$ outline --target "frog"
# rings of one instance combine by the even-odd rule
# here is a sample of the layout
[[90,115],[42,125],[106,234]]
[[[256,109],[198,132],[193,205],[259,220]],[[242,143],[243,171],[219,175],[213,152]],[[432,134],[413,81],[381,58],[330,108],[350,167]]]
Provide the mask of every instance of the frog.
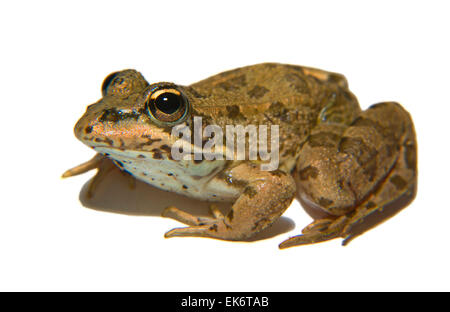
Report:
[[[162,82],[150,83],[135,69],[126,69],[112,73],[105,78],[101,86],[102,98],[89,106],[74,127],[75,137],[97,152],[92,159],[65,172],[63,178],[98,169],[88,188],[88,195],[93,197],[98,186],[113,168],[118,168],[130,177],[166,191],[210,202],[210,216],[195,216],[178,207],[168,206],[161,215],[186,224],[166,232],[165,237],[204,237],[233,241],[246,241],[269,227],[280,218],[296,197],[313,220],[299,234],[288,238],[279,245],[281,249],[341,238],[344,245],[393,216],[412,202],[417,190],[417,145],[414,125],[410,115],[398,102],[379,102],[362,111],[355,95],[350,91],[347,80],[342,74],[305,66],[276,63],[262,63],[229,70],[189,85]],[[210,159],[194,157],[175,158],[173,154],[178,137],[173,131],[175,127],[193,128],[195,118],[202,118],[202,127],[213,125],[223,128],[229,125],[254,125],[277,126],[279,130],[278,167],[262,171],[262,159],[237,159],[221,157]],[[218,202],[230,203],[231,207],[227,213],[217,207]],[[218,149],[220,156],[225,155],[227,149]],[[200,145],[187,141],[194,148]]]

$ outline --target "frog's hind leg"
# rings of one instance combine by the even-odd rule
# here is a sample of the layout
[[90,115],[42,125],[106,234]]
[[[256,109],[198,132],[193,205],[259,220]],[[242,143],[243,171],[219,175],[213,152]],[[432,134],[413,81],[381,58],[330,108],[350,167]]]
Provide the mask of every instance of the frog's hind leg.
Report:
[[281,244],[280,248],[316,243],[340,237],[344,238],[344,245],[354,238],[389,218],[409,204],[415,197],[417,180],[416,163],[416,141],[413,123],[408,113],[397,103],[380,103],[363,112],[348,128],[343,129],[336,126],[322,125],[304,147],[306,153],[304,159],[299,159],[297,166],[297,178],[300,200],[307,208],[312,209],[316,220],[304,229],[301,235],[292,237]]
[[347,245],[351,240],[360,235],[391,217],[412,202],[415,197],[417,189],[416,154],[416,145],[414,133],[409,132],[404,144],[400,149],[400,153],[395,165],[378,190],[373,194],[351,214],[350,218],[343,230],[343,237],[345,238],[342,245]]

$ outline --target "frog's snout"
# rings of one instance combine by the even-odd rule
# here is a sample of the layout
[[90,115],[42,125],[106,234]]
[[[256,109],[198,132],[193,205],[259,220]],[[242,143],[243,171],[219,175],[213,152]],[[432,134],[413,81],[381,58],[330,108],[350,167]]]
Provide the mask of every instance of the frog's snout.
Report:
[[98,113],[88,109],[83,116],[79,119],[74,128],[74,133],[77,139],[78,139],[84,143],[90,145],[89,142],[93,142],[98,136],[101,130],[102,126],[97,117]]

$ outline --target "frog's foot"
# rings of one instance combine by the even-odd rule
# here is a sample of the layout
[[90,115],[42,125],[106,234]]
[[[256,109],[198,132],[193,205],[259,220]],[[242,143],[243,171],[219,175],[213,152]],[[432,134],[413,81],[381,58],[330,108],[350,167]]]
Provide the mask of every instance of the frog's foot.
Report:
[[183,236],[208,237],[229,240],[245,240],[271,225],[285,210],[289,206],[293,199],[295,191],[295,184],[291,176],[281,171],[261,171],[255,166],[251,166],[247,164],[242,164],[232,169],[228,174],[233,177],[234,181],[241,181],[241,184],[235,187],[241,187],[241,193],[232,206],[229,212],[225,215],[214,205],[210,205],[210,210],[213,217],[209,218],[197,217],[193,216],[174,207],[169,207],[163,212],[163,216],[170,217],[191,226],[184,228],[176,228],[166,233],[165,237]]
[[[342,245],[345,246],[352,240],[363,233],[389,218],[398,212],[413,200],[416,192],[415,180],[410,181],[409,188],[399,189],[391,183],[381,186],[377,193],[371,196],[361,205],[351,212],[336,219],[320,219],[316,220],[302,230],[302,235],[294,236],[283,242],[279,246],[280,249],[322,242],[338,238],[343,238]],[[404,163],[400,160],[388,178],[395,177]]]
[[186,228],[177,228],[170,231],[165,234],[166,238],[178,236],[208,236],[203,234],[207,233],[210,227],[218,226],[217,224],[226,222],[225,217],[219,209],[214,203],[209,206],[209,211],[212,217],[196,217],[173,206],[167,207],[162,213],[163,217],[171,218],[178,221],[191,226]]
[[278,248],[282,249],[295,246],[317,243],[330,240],[336,238],[341,237],[344,229],[349,219],[345,216],[342,216],[334,220],[330,219],[322,219],[316,220],[302,230],[302,235],[295,236],[288,239],[280,244]]

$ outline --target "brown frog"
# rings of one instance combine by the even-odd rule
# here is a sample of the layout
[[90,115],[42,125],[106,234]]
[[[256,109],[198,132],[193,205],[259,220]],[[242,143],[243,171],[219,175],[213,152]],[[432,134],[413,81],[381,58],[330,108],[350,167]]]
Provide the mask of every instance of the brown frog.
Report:
[[[173,218],[189,226],[168,231],[165,236],[198,236],[232,240],[244,240],[270,226],[288,208],[296,194],[308,213],[314,218],[313,222],[302,230],[302,234],[288,239],[281,244],[280,248],[320,242],[340,237],[347,242],[383,221],[410,203],[415,196],[417,180],[416,163],[416,140],[413,123],[409,114],[399,104],[392,102],[378,103],[362,112],[356,98],[349,90],[345,77],[339,74],[307,67],[272,63],[264,63],[224,72],[188,86],[183,86],[165,82],[150,84],[136,70],[125,70],[108,75],[102,86],[103,98],[90,106],[75,126],[75,136],[96,151],[96,156],[91,160],[66,172],[63,177],[76,175],[95,168],[99,169],[89,188],[89,194],[93,194],[98,184],[115,165],[133,177],[162,189],[203,200],[232,202],[231,208],[225,215],[212,203],[210,218],[194,216],[174,207],[168,207],[162,216]],[[245,154],[249,153],[250,137],[260,145],[268,138],[272,151],[276,149],[276,167],[264,171],[261,166],[268,161],[262,157],[238,159],[228,146],[215,149],[214,157],[197,156],[195,151],[222,136],[215,132],[197,142],[188,136],[179,146],[180,135],[173,132],[175,128],[194,131],[196,118],[201,118],[201,135],[211,125],[220,130],[230,126],[278,126],[275,135],[252,137],[249,132],[241,139],[245,141]],[[182,153],[182,158],[173,157]]]

